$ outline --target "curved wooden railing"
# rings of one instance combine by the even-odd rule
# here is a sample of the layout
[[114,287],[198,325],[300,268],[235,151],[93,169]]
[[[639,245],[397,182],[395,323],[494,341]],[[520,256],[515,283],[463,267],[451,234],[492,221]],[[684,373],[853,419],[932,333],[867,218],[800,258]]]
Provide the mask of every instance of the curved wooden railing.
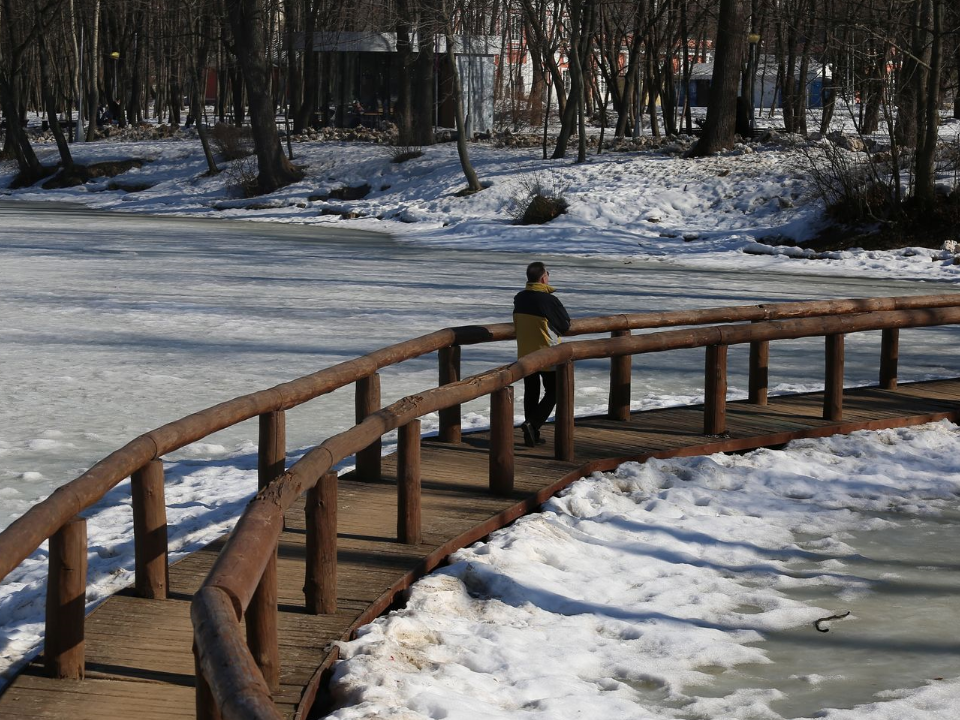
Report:
[[[330,612],[335,608],[335,526],[324,512],[335,505],[336,463],[356,454],[358,477],[379,477],[381,435],[399,427],[399,534],[404,542],[419,542],[419,417],[440,411],[440,440],[460,440],[460,404],[491,395],[490,490],[509,494],[513,485],[513,401],[511,384],[531,373],[556,365],[559,371],[555,442],[557,459],[573,460],[573,362],[586,359],[612,358],[609,416],[618,420],[629,417],[631,355],[685,348],[707,347],[705,434],[725,432],[726,346],[750,343],[750,402],[766,403],[768,342],[775,340],[823,335],[827,338],[825,418],[841,419],[844,334],[883,329],[879,384],[890,389],[896,385],[899,328],[960,323],[960,294],[791,303],[575,319],[569,335],[613,333],[610,339],[573,341],[526,356],[518,362],[460,380],[460,346],[514,338],[512,324],[450,328],[406,341],[275,387],[230,400],[141,435],[38,504],[0,533],[0,580],[49,538],[51,542],[44,658],[49,672],[62,678],[83,675],[83,643],[76,643],[76,628],[83,626],[83,606],[72,600],[84,592],[86,547],[85,526],[79,515],[129,475],[132,479],[136,564],[136,591],[144,597],[166,597],[167,571],[162,456],[256,415],[260,420],[259,474],[261,490],[248,506],[193,603],[198,676],[198,714],[214,716],[217,708],[227,718],[279,718],[269,693],[277,684],[275,551],[285,512],[304,491],[316,513],[308,527],[306,606],[311,613]],[[357,425],[312,449],[285,471],[284,411],[353,382],[357,387]],[[380,408],[379,369],[435,351],[440,352],[440,386]],[[713,326],[633,335],[632,330],[704,325]],[[247,643],[238,627],[241,617],[247,621]]]

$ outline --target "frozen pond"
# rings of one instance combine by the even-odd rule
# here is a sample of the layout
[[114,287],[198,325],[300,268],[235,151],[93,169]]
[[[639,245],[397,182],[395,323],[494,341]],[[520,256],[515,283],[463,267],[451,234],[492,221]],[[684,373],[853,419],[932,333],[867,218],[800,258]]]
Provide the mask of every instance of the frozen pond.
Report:
[[[894,688],[922,686],[925,682],[951,679],[960,675],[960,656],[952,629],[960,625],[960,608],[955,600],[960,592],[960,568],[955,551],[960,538],[960,516],[953,512],[934,518],[887,517],[896,527],[849,533],[843,540],[858,551],[856,555],[845,557],[832,571],[833,583],[784,592],[786,596],[817,607],[834,608],[837,615],[849,612],[849,617],[821,624],[826,633],[816,631],[809,623],[790,630],[766,631],[761,646],[769,663],[741,664],[732,669],[719,668],[709,684],[684,688],[690,696],[721,698],[744,687],[777,692],[780,698],[770,701],[770,708],[785,718],[812,717],[823,708],[849,708],[876,700],[878,693]],[[791,565],[789,574],[799,577],[814,577],[823,572],[815,552]],[[742,607],[741,613],[757,612],[759,608]],[[850,591],[849,584],[861,586]]]
[[[526,255],[422,248],[373,234],[314,227],[102,214],[67,206],[0,202],[0,498],[0,529],[56,487],[138,434],[212,404],[306,374],[386,345],[446,326],[509,321],[513,294],[522,287]],[[545,257],[560,295],[573,316],[826,298],[952,292],[952,286],[846,278],[731,273],[615,260]],[[694,401],[702,394],[702,351],[639,358],[635,360],[634,407]],[[347,388],[291,412],[287,423],[290,448],[312,445],[352,424],[352,391]],[[901,346],[901,379],[952,374],[949,359],[957,344],[955,329],[904,331]],[[822,353],[820,340],[775,344],[771,356],[771,385],[792,390],[822,384]],[[383,371],[384,400],[388,401],[436,384],[435,356]],[[255,423],[247,423],[181,452],[180,457],[223,458],[250,448],[256,437]],[[847,383],[875,382],[879,339],[874,333],[849,338]],[[605,406],[607,363],[598,361],[577,366],[577,408],[582,411]],[[464,348],[465,375],[514,358],[513,343]],[[731,349],[731,394],[745,391],[746,350]],[[477,402],[465,420],[482,423],[487,403]]]

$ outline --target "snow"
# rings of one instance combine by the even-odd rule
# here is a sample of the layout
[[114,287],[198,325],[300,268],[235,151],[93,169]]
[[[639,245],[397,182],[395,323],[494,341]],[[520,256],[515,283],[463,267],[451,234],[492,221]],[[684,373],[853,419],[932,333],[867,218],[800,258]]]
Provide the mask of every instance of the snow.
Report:
[[[802,241],[817,231],[821,217],[791,138],[696,161],[682,157],[682,147],[592,155],[584,165],[541,159],[539,150],[470,146],[485,191],[468,197],[453,196],[464,184],[453,144],[426,147],[424,157],[394,165],[385,146],[355,143],[298,143],[293,146],[307,178],[266,198],[246,200],[232,194],[226,174],[209,179],[197,141],[189,140],[74,145],[78,162],[147,158],[144,167],[74,189],[0,191],[0,362],[0,529],[60,484],[139,433],[216,402],[300,376],[379,347],[445,326],[505,321],[522,265],[541,256],[557,269],[562,298],[574,316],[806,299],[952,291],[959,269],[948,255],[917,247],[887,252],[844,251],[816,261],[803,249],[763,244],[770,235]],[[890,505],[930,517],[943,512],[956,470],[925,455],[954,441],[957,430],[942,425],[925,430],[858,436],[847,449],[839,438],[777,454],[657,463],[586,481],[481,547],[464,550],[450,569],[419,584],[407,609],[439,608],[437,618],[395,616],[363,632],[342,675],[344,695],[380,704],[377,711],[441,716],[557,715],[669,717],[671,701],[702,717],[768,717],[780,691],[744,688],[687,702],[685,689],[765,657],[760,633],[789,630],[833,611],[788,596],[800,582],[786,574],[791,561],[771,551],[792,545],[840,554],[840,571],[850,548],[831,537],[886,526],[866,514]],[[171,557],[178,558],[227,531],[255,488],[255,425],[223,432],[165,458]],[[130,487],[124,482],[87,513],[90,538],[88,608],[132,581]],[[36,649],[42,635],[45,546],[0,584],[0,683]],[[702,401],[700,357],[645,357],[631,406],[642,409]],[[904,333],[901,379],[956,376],[949,360],[957,335],[951,328]],[[352,423],[344,395],[333,395],[289,414],[290,458]],[[888,695],[876,709],[830,711],[830,718],[939,716],[956,701],[956,681]],[[570,211],[545,227],[512,225],[509,211],[524,185],[538,177],[568,198]],[[772,383],[779,393],[821,388],[821,346],[785,342]],[[879,442],[907,455],[913,475],[889,469],[825,488],[819,467],[852,466],[853,448],[876,450]],[[385,401],[434,385],[436,365],[428,358],[384,374]],[[847,339],[848,385],[874,382],[877,338],[867,334]],[[601,362],[577,366],[577,412],[595,412],[605,404],[606,369]],[[372,659],[372,676],[357,663],[407,634],[414,644],[402,664],[422,672],[394,677]],[[464,349],[465,373],[510,361],[513,344]],[[762,521],[722,486],[740,484],[771,511]],[[316,200],[333,189],[367,183],[373,191],[361,201]],[[801,673],[796,683],[818,688],[834,684],[837,673]],[[683,530],[680,536],[617,527],[618,511],[625,522]],[[731,398],[744,397],[747,383],[731,357]],[[487,424],[483,403],[466,407],[465,427]],[[43,163],[56,162],[54,146],[37,146]],[[150,187],[132,192],[107,189],[110,182]],[[13,178],[13,166],[2,164],[0,187]],[[441,618],[452,606],[468,625]],[[735,600],[755,609],[745,622]],[[768,458],[770,467],[735,465]],[[396,239],[350,233],[375,230]],[[435,432],[436,418],[425,418],[424,430]],[[831,500],[814,512],[812,497]]]
[[[878,693],[869,686],[870,662],[848,663],[853,651],[826,639],[861,640],[865,635],[898,659],[890,621],[909,626],[914,646],[940,641],[951,616],[924,625],[908,612],[900,618],[889,597],[878,608],[868,604],[870,595],[883,595],[885,581],[908,592],[913,578],[870,577],[863,557],[856,546],[857,534],[889,534],[952,510],[960,490],[960,429],[946,422],[921,427],[794,442],[785,449],[623,465],[615,472],[583,479],[527,517],[452,556],[449,565],[414,585],[405,607],[361,629],[356,640],[343,644],[333,683],[333,695],[343,706],[332,718],[442,718],[778,718],[786,695],[777,689],[747,684],[716,698],[705,688],[746,666],[772,667],[763,637],[790,629],[816,643],[820,668],[840,664],[829,674],[808,673],[792,679],[824,694],[841,687],[845,709],[821,712],[819,703],[806,710],[826,718],[945,717],[960,698],[960,681],[934,681],[944,670],[960,671],[958,660],[924,657],[917,664],[900,663],[899,681],[915,690]],[[837,613],[839,607],[853,611],[849,619],[833,621],[829,636],[815,632],[812,621]],[[960,579],[955,563],[947,570],[926,568],[926,576],[948,574],[954,592]]]
[[[543,160],[539,147],[520,149],[481,142],[470,145],[471,158],[486,189],[469,197],[456,197],[465,184],[453,142],[425,148],[423,156],[400,164],[391,163],[391,147],[370,143],[294,142],[294,162],[306,171],[305,179],[263,198],[237,199],[231,171],[209,178],[198,140],[82,144],[72,146],[77,160],[84,163],[138,157],[149,162],[114,178],[103,178],[74,189],[45,191],[36,187],[7,192],[16,199],[73,201],[97,209],[163,215],[184,215],[309,225],[338,225],[386,232],[413,243],[428,246],[614,258],[629,261],[653,261],[748,271],[849,275],[956,282],[960,271],[953,254],[921,248],[881,251],[847,250],[812,259],[808,251],[775,245],[785,239],[800,243],[813,237],[823,226],[822,203],[814,197],[808,163],[797,147],[807,142],[797,136],[776,136],[772,141],[741,144],[724,155],[697,159],[682,157],[690,142],[673,140],[658,149],[594,152],[582,166],[567,160]],[[544,187],[557,188],[570,203],[569,212],[544,226],[524,227],[512,224],[511,209],[530,183],[539,180]],[[322,200],[332,189],[370,185],[370,195],[355,201]],[[959,141],[960,125],[950,118],[940,129],[944,141]],[[58,162],[54,145],[40,145],[38,153],[45,164]],[[0,167],[0,187],[13,177],[14,165]],[[130,192],[108,189],[113,184],[150,187]],[[343,213],[360,215],[354,219],[340,219]]]

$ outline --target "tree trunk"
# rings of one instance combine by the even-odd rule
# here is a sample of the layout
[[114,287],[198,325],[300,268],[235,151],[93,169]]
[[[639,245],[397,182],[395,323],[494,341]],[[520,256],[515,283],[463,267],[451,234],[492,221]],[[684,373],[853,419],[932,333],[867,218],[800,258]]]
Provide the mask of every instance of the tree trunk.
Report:
[[435,94],[435,86],[436,76],[435,72],[436,44],[433,30],[422,17],[418,27],[418,51],[413,62],[412,109],[412,135],[415,145],[428,146],[435,144],[434,120],[436,99]]
[[87,141],[95,141],[96,122],[99,106],[99,70],[100,64],[99,33],[101,4],[100,0],[95,0],[91,32],[91,47],[87,64],[87,100],[88,116]]
[[[397,26],[397,50],[399,71],[398,78],[397,122],[398,126],[398,143],[403,146],[416,145],[413,129],[413,117],[412,106],[413,92],[411,83],[413,59],[414,55],[410,35],[410,25],[404,21],[400,21]],[[400,7],[406,7],[404,3]]]
[[64,173],[68,173],[73,170],[74,162],[66,139],[57,117],[57,109],[52,87],[52,82],[49,71],[50,67],[49,47],[42,30],[39,34],[39,49],[40,87],[49,124],[58,148]]
[[924,12],[925,20],[924,24],[925,33],[930,39],[929,67],[926,86],[922,101],[924,108],[923,126],[916,154],[915,174],[916,178],[915,193],[916,199],[921,209],[928,211],[935,205],[935,171],[939,124],[940,93],[943,58],[943,31],[944,9],[943,0],[920,0],[925,4]]
[[462,169],[468,184],[468,191],[477,192],[483,189],[469,157],[468,142],[462,99],[462,86],[456,60],[452,27],[452,19],[449,12],[444,12],[447,16],[445,25],[446,55],[452,69],[452,92],[457,133],[457,150]]
[[293,167],[282,152],[268,80],[269,70],[266,62],[267,54],[264,40],[265,16],[266,9],[262,0],[227,0],[227,8],[233,30],[234,40],[239,48],[238,59],[248,92],[252,132],[258,163],[258,187],[261,193],[270,193],[281,187],[301,179],[303,174]]
[[715,62],[703,134],[692,152],[693,156],[711,155],[733,147],[735,140],[735,131],[737,96],[743,52],[742,31],[743,24],[742,11],[742,0],[720,0]]

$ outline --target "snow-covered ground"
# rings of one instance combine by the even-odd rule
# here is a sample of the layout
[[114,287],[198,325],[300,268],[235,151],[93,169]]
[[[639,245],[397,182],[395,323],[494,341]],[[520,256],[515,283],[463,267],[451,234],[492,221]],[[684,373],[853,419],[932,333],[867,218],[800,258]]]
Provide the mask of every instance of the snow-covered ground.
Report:
[[[449,565],[413,586],[405,607],[363,628],[356,640],[345,644],[333,681],[338,720],[370,718],[473,720],[553,718],[739,718],[824,717],[832,720],[868,718],[954,718],[960,695],[956,594],[960,577],[954,549],[960,477],[960,428],[945,422],[921,427],[790,443],[787,449],[633,464],[579,481],[534,514],[453,555]],[[827,633],[816,631],[814,620],[848,612],[849,616],[820,625]]]
[[[499,148],[490,143],[472,144],[469,151],[486,190],[464,198],[455,196],[465,185],[453,142],[425,148],[423,156],[400,164],[391,163],[392,148],[370,143],[294,142],[294,162],[305,169],[306,179],[270,195],[247,200],[236,197],[231,171],[210,178],[197,139],[150,142],[102,142],[73,145],[74,157],[82,163],[139,158],[149,161],[141,168],[66,190],[48,191],[35,187],[12,191],[11,196],[28,200],[60,200],[81,202],[89,207],[129,212],[187,215],[301,224],[335,224],[387,232],[404,240],[424,245],[659,261],[713,268],[831,274],[955,281],[960,275],[952,255],[913,247],[894,251],[843,251],[812,261],[795,248],[765,245],[763,239],[809,240],[822,226],[822,203],[813,196],[808,163],[796,147],[804,141],[797,136],[780,136],[769,142],[750,142],[720,156],[696,159],[681,157],[688,144],[673,140],[656,149],[591,154],[582,166],[567,160],[542,160],[540,148]],[[570,204],[568,213],[543,226],[523,227],[512,224],[511,207],[533,180],[560,191]],[[323,200],[333,189],[370,185],[370,194],[359,201]],[[945,118],[941,133],[944,140],[955,141],[960,134],[960,122]],[[37,146],[43,163],[54,164],[59,160],[54,144]],[[0,188],[13,178],[14,165],[0,166]],[[342,220],[345,212],[360,217]]]

